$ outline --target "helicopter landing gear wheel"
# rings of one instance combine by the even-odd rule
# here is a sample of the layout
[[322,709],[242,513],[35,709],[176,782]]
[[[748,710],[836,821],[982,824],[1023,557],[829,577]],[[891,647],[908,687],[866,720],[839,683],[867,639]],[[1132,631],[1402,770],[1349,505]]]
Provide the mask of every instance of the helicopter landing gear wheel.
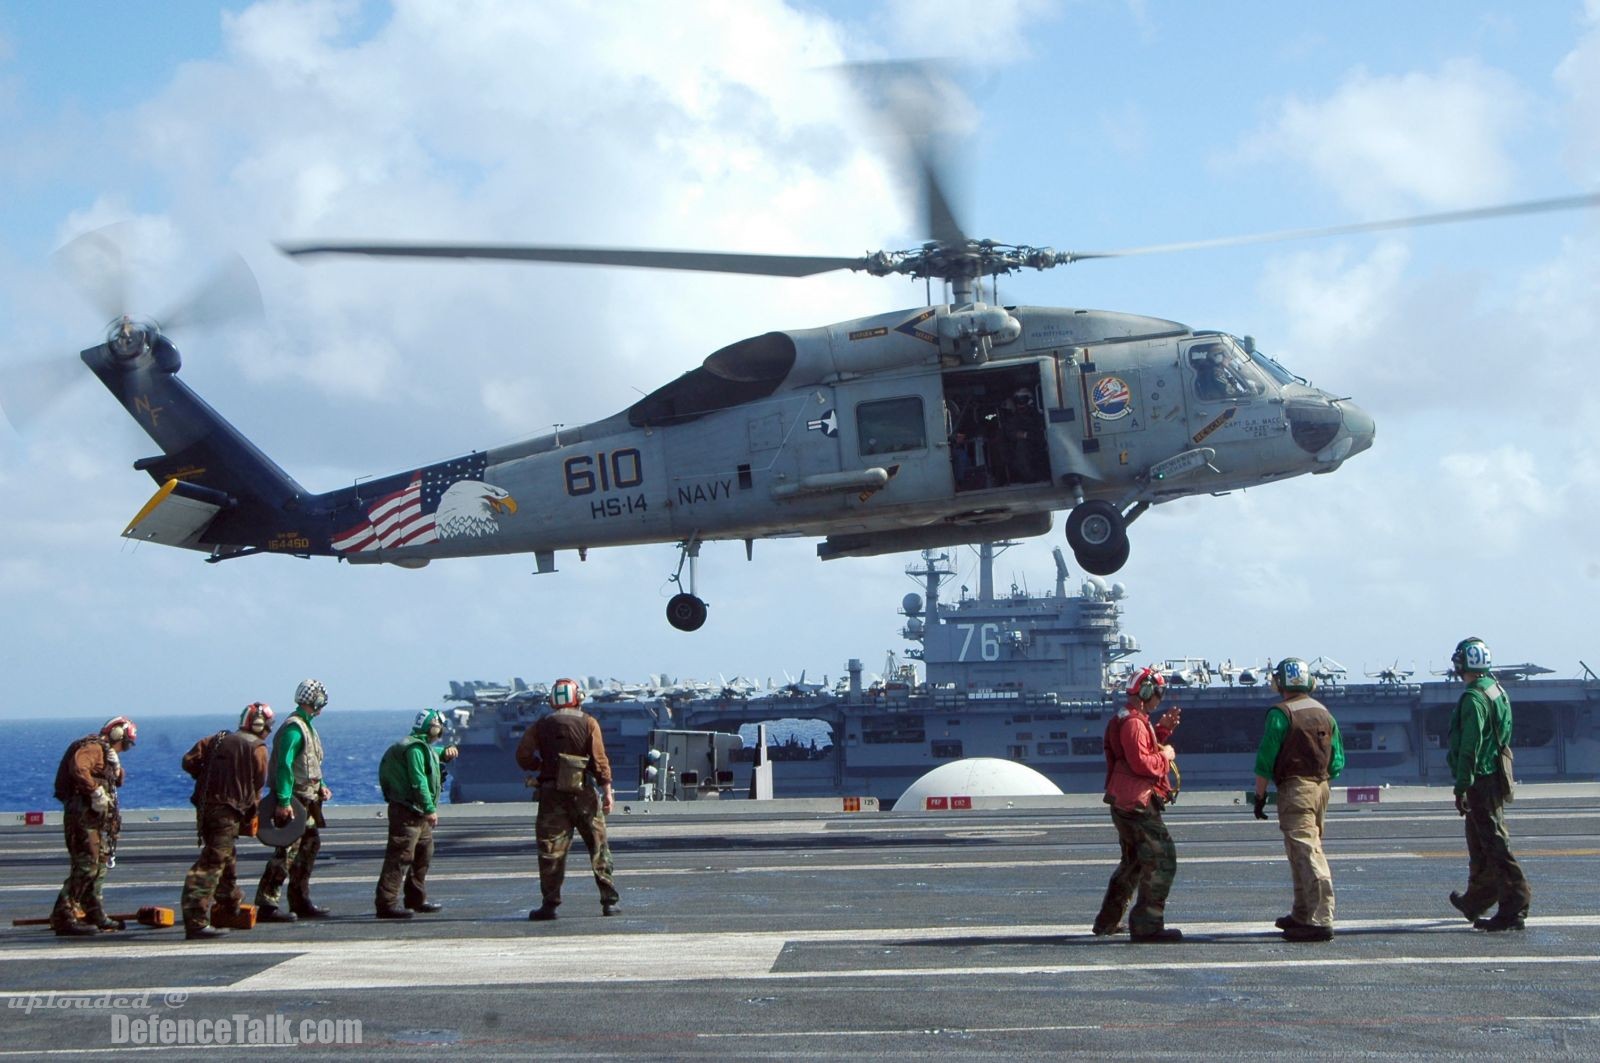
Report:
[[687,632],[698,630],[704,623],[707,617],[707,604],[695,594],[695,580],[700,541],[697,534],[679,544],[680,558],[678,571],[668,580],[682,587],[683,568],[687,563],[688,571],[687,589],[676,594],[669,600],[666,610],[668,622],[676,629]]
[[707,616],[707,604],[693,594],[680,593],[673,596],[669,601],[666,608],[667,619],[672,626],[679,630],[689,632],[697,630],[704,624]]
[[1107,557],[1120,549],[1126,557],[1126,524],[1120,511],[1110,503],[1102,500],[1090,500],[1078,504],[1071,511],[1066,523],[1065,534],[1074,553],[1083,557],[1090,556]]
[[1107,576],[1121,569],[1128,559],[1131,545],[1124,534],[1116,548],[1107,553],[1094,554],[1075,550],[1074,555],[1080,567],[1088,573],[1099,576]]

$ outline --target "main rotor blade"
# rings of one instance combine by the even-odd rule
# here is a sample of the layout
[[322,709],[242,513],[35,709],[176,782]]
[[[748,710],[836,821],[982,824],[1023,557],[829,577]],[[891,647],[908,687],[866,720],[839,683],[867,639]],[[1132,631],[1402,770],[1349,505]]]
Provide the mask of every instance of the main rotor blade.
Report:
[[1489,219],[1520,215],[1600,207],[1600,192],[1530,201],[1321,228],[1296,229],[1100,252],[1066,252],[1058,255],[1058,262],[1175,252],[1375,232]]
[[398,244],[377,243],[324,243],[316,244],[278,244],[280,250],[293,257],[321,254],[355,254],[385,257],[487,259],[631,267],[787,277],[805,277],[835,270],[865,268],[866,259],[811,256],[789,256],[688,251],[513,245]]
[[242,256],[234,252],[217,264],[210,275],[186,299],[157,321],[165,331],[218,324],[236,320],[260,321],[265,315],[259,287],[252,272]]
[[931,59],[847,63],[841,68],[859,96],[874,110],[874,116],[910,157],[923,213],[924,235],[947,247],[963,248],[969,242],[952,205],[951,189],[957,168],[944,148],[955,134],[952,116],[966,104],[966,98],[951,77],[951,61]]
[[949,168],[938,161],[929,145],[919,144],[914,149],[918,166],[928,235],[945,247],[964,247],[969,241],[955,216],[946,191],[946,182],[943,175]]

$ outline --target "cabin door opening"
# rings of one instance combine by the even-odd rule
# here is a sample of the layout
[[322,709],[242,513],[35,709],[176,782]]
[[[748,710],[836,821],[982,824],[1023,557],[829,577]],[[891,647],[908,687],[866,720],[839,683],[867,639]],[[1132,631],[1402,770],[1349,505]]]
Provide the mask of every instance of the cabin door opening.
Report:
[[1045,418],[1041,401],[1039,368],[1036,362],[1020,365],[949,372],[943,375],[945,415],[953,477],[957,493],[1001,488],[1051,481],[1051,474]]

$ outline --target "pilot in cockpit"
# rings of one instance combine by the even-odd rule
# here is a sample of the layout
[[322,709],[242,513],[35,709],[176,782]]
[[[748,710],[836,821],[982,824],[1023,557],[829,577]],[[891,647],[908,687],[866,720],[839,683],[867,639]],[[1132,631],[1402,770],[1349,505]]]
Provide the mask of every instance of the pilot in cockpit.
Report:
[[1203,400],[1223,400],[1235,397],[1240,393],[1225,369],[1226,353],[1221,347],[1210,347],[1203,358],[1195,360],[1196,376],[1195,388],[1197,396]]

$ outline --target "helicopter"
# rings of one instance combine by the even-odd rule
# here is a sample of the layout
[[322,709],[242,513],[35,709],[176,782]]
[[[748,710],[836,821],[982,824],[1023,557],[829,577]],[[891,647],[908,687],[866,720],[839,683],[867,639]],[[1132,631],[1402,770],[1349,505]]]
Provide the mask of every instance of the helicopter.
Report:
[[1242,336],[1142,314],[1068,307],[995,305],[998,277],[1088,260],[1372,231],[1600,205],[1596,194],[1381,221],[1108,251],[1072,252],[970,237],[949,203],[939,160],[919,136],[908,135],[929,240],[914,248],[844,258],[594,247],[315,241],[279,245],[284,254],[504,260],[800,277],[836,270],[924,279],[929,304],[815,327],[774,330],[716,349],[699,365],[608,417],[320,493],[305,489],[180,380],[181,358],[164,325],[103,304],[113,324],[80,358],[162,451],[134,463],[158,488],[123,531],[126,538],[203,552],[210,563],[270,553],[417,569],[444,558],[527,552],[538,574],[555,572],[558,551],[672,542],[680,552],[667,621],[683,632],[702,628],[709,608],[696,589],[697,562],[705,542],[742,539],[749,559],[756,539],[817,537],[820,560],[860,557],[1046,534],[1057,511],[1066,511],[1065,536],[1081,568],[1097,576],[1118,572],[1130,557],[1129,526],[1153,505],[1335,471],[1374,444],[1375,421],[1348,397],[1313,386]]

